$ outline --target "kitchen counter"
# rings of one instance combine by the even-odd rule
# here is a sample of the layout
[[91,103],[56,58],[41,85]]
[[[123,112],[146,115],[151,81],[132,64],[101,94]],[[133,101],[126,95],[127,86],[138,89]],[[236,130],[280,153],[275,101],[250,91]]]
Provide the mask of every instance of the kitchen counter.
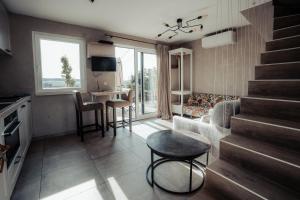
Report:
[[0,98],[0,104],[10,104],[8,105],[2,109],[0,111],[0,117],[5,116],[5,115],[13,110],[14,110],[18,107],[23,103],[26,101],[31,101],[31,96],[23,96],[25,97],[8,98]]

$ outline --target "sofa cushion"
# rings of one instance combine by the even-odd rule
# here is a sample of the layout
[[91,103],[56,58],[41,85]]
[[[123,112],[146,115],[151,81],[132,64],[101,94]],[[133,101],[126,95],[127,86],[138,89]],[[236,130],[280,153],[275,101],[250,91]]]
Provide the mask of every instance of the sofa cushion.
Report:
[[239,97],[237,96],[223,95],[214,94],[202,93],[195,93],[189,97],[188,100],[187,104],[184,105],[184,113],[193,117],[200,117],[209,113],[207,112],[212,108],[218,103],[224,101],[230,101],[239,99]]

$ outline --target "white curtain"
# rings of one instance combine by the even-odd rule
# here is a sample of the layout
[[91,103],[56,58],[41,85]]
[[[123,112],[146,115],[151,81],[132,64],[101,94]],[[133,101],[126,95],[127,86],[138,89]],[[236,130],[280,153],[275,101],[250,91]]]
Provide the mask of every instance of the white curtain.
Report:
[[171,103],[170,79],[169,59],[168,50],[169,52],[169,47],[167,46],[161,45],[157,45],[157,53],[158,73],[158,116],[165,120],[170,119],[172,118]]
[[122,62],[120,58],[117,58],[116,61],[117,61],[116,72],[115,82],[115,86],[117,89],[121,89],[122,88],[123,76],[123,71]]

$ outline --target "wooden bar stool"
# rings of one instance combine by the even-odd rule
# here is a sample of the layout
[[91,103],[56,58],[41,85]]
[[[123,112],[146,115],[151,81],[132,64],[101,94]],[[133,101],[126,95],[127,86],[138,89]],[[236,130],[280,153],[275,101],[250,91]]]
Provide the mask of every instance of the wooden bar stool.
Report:
[[[124,129],[125,125],[129,125],[129,129],[131,133],[132,131],[132,110],[133,94],[133,90],[128,91],[128,95],[122,95],[122,99],[110,100],[106,101],[106,123],[107,131],[108,131],[110,126],[111,127],[114,129],[114,136],[116,136],[116,129],[122,127],[123,127]],[[117,121],[116,114],[116,110],[117,108],[121,108],[122,110],[122,119],[121,121]],[[113,110],[113,122],[109,122],[109,108],[110,106]],[[129,109],[129,121],[128,123],[125,119],[125,108],[128,107]],[[117,123],[121,123],[121,125],[117,127]]]
[[[81,136],[81,141],[84,141],[84,133],[90,132],[97,131],[101,128],[103,138],[105,133],[104,122],[104,106],[102,103],[98,102],[84,102],[82,98],[82,96],[80,92],[76,92],[75,97],[76,112],[77,126],[77,134]],[[95,113],[95,124],[83,125],[83,118],[82,116],[83,112],[87,112],[88,111],[94,111]],[[101,114],[101,125],[99,125],[98,120],[98,110],[100,110]],[[91,127],[92,127],[95,126],[95,129],[91,130],[84,131],[84,128]]]

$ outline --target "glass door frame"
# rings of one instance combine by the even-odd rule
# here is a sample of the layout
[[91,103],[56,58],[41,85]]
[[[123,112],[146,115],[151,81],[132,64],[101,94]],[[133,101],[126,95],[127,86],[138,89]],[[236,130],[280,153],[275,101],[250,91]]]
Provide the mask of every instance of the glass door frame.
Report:
[[116,47],[133,49],[134,51],[134,62],[135,88],[135,104],[136,102],[135,109],[135,116],[136,120],[140,120],[149,118],[156,117],[157,115],[157,111],[153,113],[145,114],[140,114],[140,110],[139,93],[139,82],[138,65],[139,67],[138,60],[138,52],[141,52],[149,54],[155,54],[156,56],[156,50],[154,49],[137,47],[135,46],[119,44],[115,44],[114,46]]
[[[140,103],[138,98],[139,98],[140,93],[139,88],[139,79],[138,74],[139,76],[138,69],[139,66],[138,61],[139,63],[138,57],[138,53],[140,52],[148,54],[152,54],[156,55],[156,50],[154,49],[139,48],[135,48],[135,66],[136,90],[136,102]],[[136,108],[136,115],[138,119],[145,119],[155,117],[157,116],[157,111],[152,113],[145,114],[141,114],[140,110],[141,108],[138,103],[138,106]],[[143,77],[143,74],[142,75]]]

